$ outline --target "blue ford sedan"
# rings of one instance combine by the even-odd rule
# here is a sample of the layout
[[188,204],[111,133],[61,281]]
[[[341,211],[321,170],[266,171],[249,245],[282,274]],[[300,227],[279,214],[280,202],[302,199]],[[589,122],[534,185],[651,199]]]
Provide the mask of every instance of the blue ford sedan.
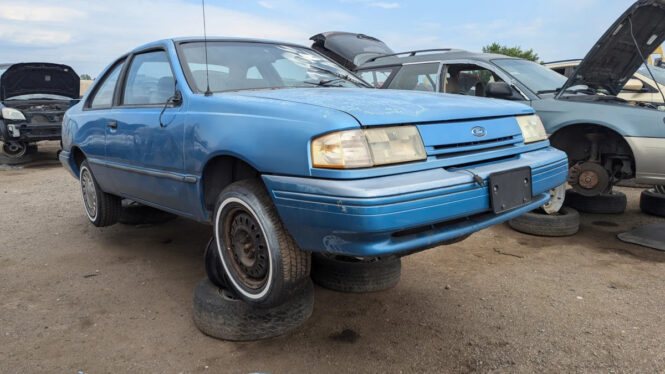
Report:
[[213,225],[217,247],[216,258],[230,287],[245,301],[272,305],[284,299],[309,276],[311,251],[367,258],[407,254],[453,241],[536,208],[548,202],[549,190],[566,182],[568,169],[566,154],[550,147],[540,119],[529,106],[498,100],[433,93],[373,89],[336,63],[306,47],[286,43],[224,38],[203,40],[190,38],[159,41],[145,45],[117,59],[104,71],[84,99],[68,111],[63,123],[61,162],[80,182],[85,211],[94,226],[113,225],[118,219],[123,198]]

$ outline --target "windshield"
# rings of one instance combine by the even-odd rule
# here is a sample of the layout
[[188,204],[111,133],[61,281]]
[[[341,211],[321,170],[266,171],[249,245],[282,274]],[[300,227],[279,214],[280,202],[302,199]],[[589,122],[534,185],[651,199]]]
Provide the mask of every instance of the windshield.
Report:
[[496,59],[492,61],[504,70],[517,80],[523,84],[532,91],[537,93],[554,92],[562,87],[567,81],[566,77],[554,71],[539,64],[530,61],[519,59]]
[[[660,67],[654,66],[648,66],[652,74],[653,72],[653,76],[658,84],[665,85],[665,69]],[[649,79],[651,79],[651,76],[645,65],[642,65],[638,70],[637,72],[642,75],[648,78]]]
[[207,86],[207,76],[209,76],[209,88],[213,92],[253,89],[270,89],[294,87],[330,86],[339,87],[367,87],[366,83],[352,75],[334,62],[306,48],[266,43],[240,42],[212,42],[207,44],[208,74],[206,74],[204,42],[193,42],[185,43],[180,46],[183,65],[193,90],[205,93]]

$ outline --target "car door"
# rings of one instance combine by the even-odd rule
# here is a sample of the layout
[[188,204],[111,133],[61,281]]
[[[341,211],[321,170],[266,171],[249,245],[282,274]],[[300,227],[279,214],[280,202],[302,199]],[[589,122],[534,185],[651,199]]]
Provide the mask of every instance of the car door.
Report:
[[105,145],[107,124],[115,120],[116,111],[113,107],[114,97],[125,62],[125,58],[121,58],[112,65],[101,78],[99,82],[87,98],[82,111],[78,116],[77,121],[80,125],[73,142],[85,153],[95,178],[103,191],[109,192],[114,189],[114,181],[111,170],[106,166],[106,152]]
[[136,53],[131,56],[125,69],[124,76],[118,91],[117,108],[112,126],[107,127],[106,148],[107,159],[113,169],[119,195],[177,213],[186,214],[186,203],[182,197],[185,183],[189,182],[184,172],[183,144],[185,115],[181,103],[166,104],[176,91],[176,83],[171,62],[165,49],[159,48]]

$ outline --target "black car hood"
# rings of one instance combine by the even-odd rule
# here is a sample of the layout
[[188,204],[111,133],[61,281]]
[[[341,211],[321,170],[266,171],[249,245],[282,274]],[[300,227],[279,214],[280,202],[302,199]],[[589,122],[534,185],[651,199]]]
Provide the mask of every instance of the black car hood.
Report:
[[314,41],[311,48],[334,60],[350,70],[354,70],[361,65],[370,59],[382,55],[394,53],[385,43],[378,39],[367,35],[344,32],[324,32],[311,37],[310,40]]
[[643,57],[647,58],[665,39],[665,0],[638,0],[620,16],[591,49],[562,88],[559,95],[563,93],[566,89],[576,85],[585,85],[597,89],[604,89],[613,95],[618,95],[624,85],[644,62],[637,50],[635,43],[631,35],[631,20],[634,35]]
[[20,63],[11,65],[0,77],[0,101],[4,101],[5,99],[21,95],[36,94],[45,94],[66,96],[75,99],[79,99],[80,83],[80,78],[71,67],[64,65],[48,63]]

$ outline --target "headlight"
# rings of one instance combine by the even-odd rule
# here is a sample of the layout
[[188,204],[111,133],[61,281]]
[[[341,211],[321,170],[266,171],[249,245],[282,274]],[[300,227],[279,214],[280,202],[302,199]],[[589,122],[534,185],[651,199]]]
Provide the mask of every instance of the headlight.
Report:
[[4,107],[1,111],[2,115],[3,118],[9,120],[25,120],[25,115],[24,117],[23,113],[16,109]]
[[522,132],[525,144],[531,143],[539,141],[546,140],[547,136],[545,129],[541,120],[539,116],[534,114],[535,115],[521,116],[516,117],[517,122]]
[[313,140],[311,145],[312,163],[314,167],[325,168],[361,168],[414,161],[423,160],[427,157],[421,137],[415,125],[391,127],[351,130],[327,134]]

